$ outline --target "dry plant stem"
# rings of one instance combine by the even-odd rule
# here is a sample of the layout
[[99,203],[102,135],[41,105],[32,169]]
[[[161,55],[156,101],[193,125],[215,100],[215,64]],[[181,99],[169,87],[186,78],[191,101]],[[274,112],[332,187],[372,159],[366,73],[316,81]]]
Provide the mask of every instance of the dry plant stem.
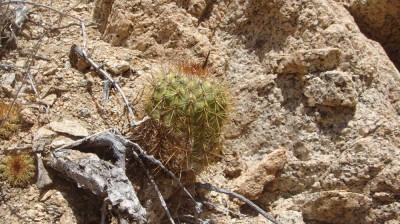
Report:
[[218,210],[223,213],[228,214],[228,213],[234,216],[240,217],[242,218],[247,216],[245,215],[244,215],[238,212],[233,211],[227,208],[220,206],[217,205],[209,201],[202,201],[203,206],[204,205],[207,205],[212,207]]
[[81,49],[76,45],[74,45],[73,48],[76,53],[85,60],[99,73],[111,83],[117,90],[120,94],[123,100],[128,111],[129,116],[131,125],[135,126],[139,125],[136,122],[136,118],[130,105],[126,97],[118,83],[114,80],[113,80],[109,74],[105,71],[85,53],[85,51]]
[[[189,192],[183,185],[180,181],[178,177],[174,174],[158,160],[153,157],[155,156],[149,155],[137,144],[128,140],[126,140],[128,144],[132,146],[138,150],[139,155],[141,158],[146,160],[153,164],[158,166],[165,172],[175,181],[177,182],[177,183],[184,191],[189,197],[191,200],[197,204],[199,204],[192,196]],[[202,210],[198,211],[201,212],[201,211]]]
[[[12,0],[4,2],[0,2],[0,6],[12,4],[17,4],[21,3],[24,4],[28,4],[36,6],[43,7],[47,9],[52,10],[60,14],[62,16],[56,21],[60,21],[65,15],[65,17],[69,17],[77,20],[81,23],[83,39],[83,43],[86,48],[86,28],[84,22],[84,21],[79,18],[65,13],[53,8],[46,5],[41,4],[28,1]],[[36,95],[38,95],[37,91],[30,73],[30,67],[32,63],[32,59],[39,49],[40,45],[41,45],[41,41],[45,35],[48,31],[48,30],[44,32],[43,33],[36,44],[35,43],[34,49],[23,67],[25,70],[25,74],[23,80],[24,81],[27,77],[29,78],[32,88],[34,91]],[[8,111],[6,117],[1,121],[0,126],[1,127],[9,117],[11,110],[15,105],[17,98],[21,91],[23,86],[23,81],[19,88],[15,97],[14,98],[9,110]]]
[[175,223],[171,215],[164,199],[157,185],[151,175],[148,171],[144,164],[137,154],[134,151],[133,153],[134,157],[137,162],[138,162],[140,166],[144,171],[149,180],[157,194],[157,195],[164,210],[169,219],[170,223],[175,224]]
[[138,152],[141,159],[144,159],[155,165],[159,166],[162,170],[170,176],[186,194],[193,202],[195,205],[195,216],[196,220],[200,220],[199,215],[202,211],[202,204],[196,201],[190,193],[183,185],[182,183],[177,176],[170,171],[167,167],[158,160],[153,157],[155,156],[148,155],[138,144],[125,139],[126,143],[133,147],[137,149]]
[[18,3],[32,5],[45,8],[56,12],[62,15],[63,16],[72,18],[77,20],[81,22],[84,22],[80,18],[70,15],[58,10],[46,5],[29,1],[15,0],[8,0],[10,1],[0,2],[0,6],[11,4],[20,4]]
[[[56,12],[60,14],[61,15],[60,20],[64,17],[68,17],[79,21],[82,29],[83,45],[83,51],[84,55],[87,55],[86,51],[87,47],[87,40],[86,27],[85,22],[81,19],[77,17],[70,15],[59,10],[58,10],[46,5],[28,1],[14,0],[4,2],[0,2],[0,6],[11,4],[20,4],[18,3],[32,5],[45,8]],[[27,69],[26,74],[28,77],[30,81],[32,88],[34,91],[36,95],[38,95],[37,91],[35,87],[33,79],[31,76],[29,69]],[[42,35],[38,42],[40,42],[44,35]],[[47,31],[42,34],[44,34],[49,31]],[[29,65],[28,68],[30,67]]]
[[198,182],[197,184],[196,182],[196,187],[204,189],[209,191],[213,191],[226,194],[230,196],[234,197],[244,202],[260,214],[275,224],[282,224],[255,204],[253,202],[241,195],[232,191],[216,187],[208,183],[202,183]]

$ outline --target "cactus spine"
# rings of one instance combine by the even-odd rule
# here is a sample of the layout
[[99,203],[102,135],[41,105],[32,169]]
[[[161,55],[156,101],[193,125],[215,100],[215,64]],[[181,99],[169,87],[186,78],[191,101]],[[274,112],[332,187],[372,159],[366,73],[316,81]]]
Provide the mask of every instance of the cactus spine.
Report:
[[147,107],[147,111],[153,119],[159,120],[175,133],[184,133],[193,146],[192,151],[192,157],[199,158],[211,151],[220,138],[222,126],[228,115],[228,106],[226,89],[219,83],[210,77],[201,77],[186,73],[181,69],[175,69],[167,72],[163,75],[155,79],[152,84],[153,91]]

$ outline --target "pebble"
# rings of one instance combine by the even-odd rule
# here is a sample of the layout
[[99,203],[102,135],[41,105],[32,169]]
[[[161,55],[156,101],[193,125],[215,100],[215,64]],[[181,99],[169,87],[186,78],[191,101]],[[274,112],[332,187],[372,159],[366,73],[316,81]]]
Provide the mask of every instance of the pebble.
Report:
[[87,108],[80,108],[82,109],[78,109],[77,113],[78,117],[82,118],[86,118],[90,117],[91,113],[91,111]]
[[51,94],[49,95],[44,98],[39,100],[39,102],[44,104],[46,105],[50,105],[50,106],[54,104],[57,98],[57,95],[55,94]]
[[61,120],[63,121],[59,122],[54,121],[49,124],[49,126],[52,130],[56,132],[63,133],[78,137],[85,137],[89,135],[89,134],[86,128],[81,125],[78,121],[74,120]]

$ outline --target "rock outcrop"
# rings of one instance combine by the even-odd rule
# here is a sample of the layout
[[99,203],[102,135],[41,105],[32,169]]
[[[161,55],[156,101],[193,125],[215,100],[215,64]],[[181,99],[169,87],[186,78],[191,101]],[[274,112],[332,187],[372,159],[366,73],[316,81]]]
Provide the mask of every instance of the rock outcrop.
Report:
[[[107,21],[95,14],[103,29],[102,38],[114,45],[128,47],[142,52],[141,57],[160,61],[183,60],[199,63],[210,53],[209,63],[214,74],[229,84],[234,103],[231,120],[226,129],[224,151],[237,153],[239,160],[249,168],[236,177],[226,178],[223,182],[228,186],[243,179],[253,170],[262,171],[253,167],[268,153],[272,153],[283,146],[288,149],[284,167],[256,195],[257,203],[272,211],[281,212],[283,208],[300,213],[306,223],[324,222],[335,223],[393,223],[400,220],[399,197],[399,168],[400,150],[399,129],[400,97],[399,72],[385,52],[384,47],[390,56],[398,53],[398,4],[391,1],[335,1],[331,0],[293,1],[270,0],[266,1],[206,1],[202,0],[186,1],[140,1],[114,0]],[[282,206],[280,198],[293,201],[294,205],[289,207]],[[98,0],[97,11],[104,9],[104,1]]]

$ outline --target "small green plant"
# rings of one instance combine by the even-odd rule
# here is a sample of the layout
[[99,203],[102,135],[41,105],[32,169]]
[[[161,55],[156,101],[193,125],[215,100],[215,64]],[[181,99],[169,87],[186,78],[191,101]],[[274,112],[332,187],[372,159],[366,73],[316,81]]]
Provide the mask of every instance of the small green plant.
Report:
[[[20,109],[19,106],[15,105],[10,109],[11,105],[3,102],[0,102],[0,139],[8,139],[14,134],[15,134],[20,127],[21,122],[19,113]],[[11,110],[10,111],[9,115],[8,112],[9,110]]]
[[209,76],[207,71],[198,66],[181,66],[174,69],[169,70],[155,78],[152,82],[152,92],[149,98],[146,109],[152,118],[161,122],[173,133],[180,134],[184,134],[192,146],[191,157],[201,159],[205,157],[217,147],[221,136],[222,127],[228,116],[228,111],[229,105],[227,91],[221,83]]
[[13,154],[7,156],[0,161],[0,177],[11,185],[14,186],[23,186],[29,183],[30,180],[34,177],[36,168],[33,157],[27,153],[19,153]]

